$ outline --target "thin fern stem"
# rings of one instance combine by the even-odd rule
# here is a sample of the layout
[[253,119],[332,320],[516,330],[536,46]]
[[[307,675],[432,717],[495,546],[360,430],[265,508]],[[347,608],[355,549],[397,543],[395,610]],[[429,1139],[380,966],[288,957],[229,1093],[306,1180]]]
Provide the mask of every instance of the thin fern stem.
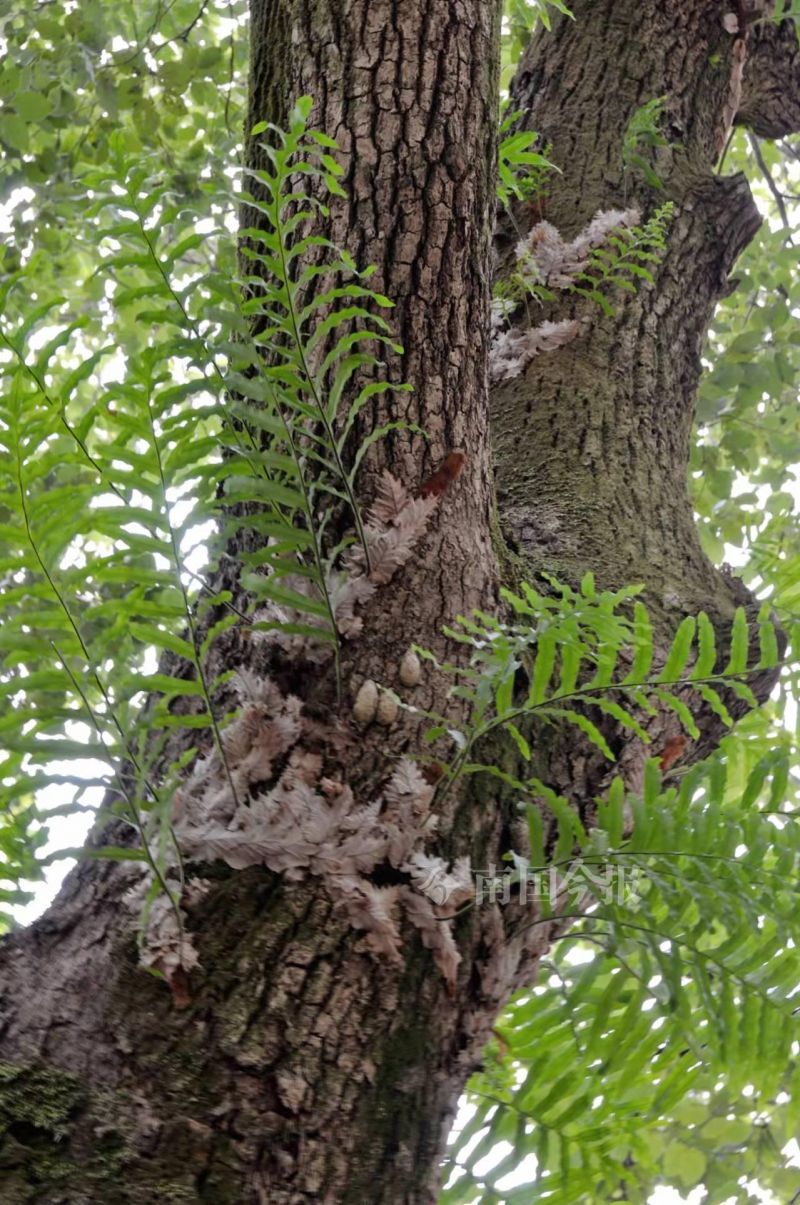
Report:
[[337,631],[335,614],[327,585],[324,561],[317,530],[311,510],[310,497],[304,476],[302,459],[295,443],[291,425],[287,419],[281,406],[277,403],[276,408],[285,432],[285,436],[300,480],[301,490],[307,509],[306,518],[315,566],[323,599],[327,610],[334,640],[334,667],[337,696],[337,701],[341,703],[343,689],[341,667],[341,649]]
[[[136,213],[138,226],[151,258],[165,286],[181,314],[185,323],[205,350],[208,361],[217,377],[222,391],[229,392],[227,382],[196,323],[185,307],[183,300],[174,288],[145,226],[135,199],[129,194],[129,198]],[[325,579],[317,537],[312,518],[309,513],[308,520],[321,586],[331,618],[332,632],[337,635],[332,609],[325,585]],[[251,444],[253,453],[258,454],[259,445],[246,420],[242,419],[242,426]],[[336,665],[337,693],[341,696],[341,681],[340,652],[337,640],[335,649]],[[255,476],[261,475],[268,476],[265,469],[257,463],[254,469],[247,450],[243,449]],[[288,437],[288,425],[280,407],[277,408]],[[289,438],[293,457],[299,469],[299,463],[293,443]],[[215,731],[215,741],[220,749],[216,724],[212,714]],[[241,618],[246,619],[236,608],[232,608]],[[307,490],[303,484],[304,496]]]
[[773,996],[747,977],[737,973],[735,967],[731,967],[713,955],[712,951],[702,949],[685,938],[662,932],[651,926],[618,917],[609,918],[588,914],[583,918],[588,921],[601,921],[611,927],[616,926],[644,933],[657,938],[660,942],[667,941],[689,951],[700,960],[714,966],[723,978],[728,977],[742,985],[747,991],[752,991],[774,1010],[785,1015]]
[[665,681],[648,680],[631,683],[612,683],[601,686],[575,689],[560,695],[554,695],[538,704],[524,705],[494,718],[472,731],[440,784],[441,789],[438,793],[438,805],[444,801],[463,772],[476,743],[492,732],[526,716],[551,709],[566,701],[573,699],[583,700],[588,696],[620,691],[687,686],[691,687],[729,681],[743,681],[756,670],[749,669],[731,674],[722,673],[700,678],[681,678]]
[[200,588],[210,596],[212,600],[216,599],[216,605],[221,605],[230,611],[246,624],[252,624],[252,619],[228,600],[224,600],[218,597],[223,592],[214,590],[206,581],[202,575],[194,571],[184,563],[184,572],[197,582]]
[[40,552],[32,531],[24,490],[19,452],[19,447],[17,442],[17,476],[20,499],[20,505],[28,540],[40,569],[57,601],[76,638],[88,668],[106,706],[109,717],[117,731],[126,754],[157,802],[159,794],[148,780],[129,747],[127,738],[117,716],[106,688],[94,664],[79,627],[65,598],[58,586]]
[[287,305],[295,344],[308,387],[320,417],[328,442],[328,447],[333,456],[351,509],[359,540],[364,552],[367,575],[371,569],[370,556],[359,505],[356,498],[340,453],[337,440],[316,387],[315,381],[307,362],[305,345],[300,331],[294,299],[293,283],[288,268],[281,218],[280,191],[274,203],[274,216],[282,273],[282,283],[286,291]]
[[[150,258],[170,296],[180,312],[185,324],[205,350],[210,364],[219,381],[220,387],[227,393],[227,382],[196,323],[188,311],[181,297],[174,288],[145,225],[136,198],[128,191],[128,199],[137,217],[137,224]],[[211,720],[216,748],[223,763],[231,791],[237,797],[202,668],[199,663],[197,633],[181,577],[181,571],[178,567],[177,574],[183,598],[196,661],[195,666]],[[310,510],[306,517],[312,545],[314,560],[320,587],[329,617],[331,629],[335,639],[337,632],[334,613],[326,584],[324,563],[313,518]],[[309,497],[302,471],[302,464],[293,439],[290,426],[281,406],[276,406],[299,475],[304,498]],[[338,639],[334,640],[334,648],[337,697],[342,699],[341,654]],[[155,434],[150,403],[148,398],[149,419],[159,466],[163,492],[166,486],[159,446]],[[164,495],[165,513],[176,567],[182,565]],[[243,420],[242,424],[254,452],[258,452],[257,442],[248,424]],[[257,465],[253,470],[255,476],[265,472],[263,466]],[[249,463],[253,466],[248,453],[244,450]],[[360,516],[357,521],[360,527]]]
[[[137,223],[149,255],[157,270],[167,291],[183,317],[185,324],[203,348],[208,362],[218,379],[221,390],[225,393],[230,392],[226,380],[195,320],[188,312],[179,293],[174,288],[171,280],[162,263],[145,225],[135,198],[128,189],[128,198],[137,218]],[[243,426],[252,446],[252,451],[258,453],[258,444],[248,425],[243,421]],[[263,467],[257,466],[254,470],[254,475],[259,476]]]
[[102,468],[91,454],[85,443],[67,420],[62,406],[50,395],[45,383],[33,366],[29,364],[21,350],[12,342],[0,326],[0,339],[3,343],[13,354],[22,368],[27,372],[36,385],[39,391],[53,411],[58,413],[60,424],[79,448],[86,459],[92,467],[99,475],[104,484],[116,494],[119,499],[125,502],[125,497],[117,487],[107,479]]
[[182,560],[178,543],[170,515],[167,494],[167,487],[160,447],[152,411],[150,390],[147,392],[147,408],[153,448],[158,466],[164,521],[169,534],[176,579],[180,590],[194,654],[194,667],[197,674],[212,727],[216,749],[224,768],[234,802],[239,806],[238,796],[226,755],[213,705],[205,676],[199,651],[199,641],[192,608],[186,590],[182,575]]
[[[156,881],[169,900],[177,921],[181,943],[183,939],[183,924],[179,905],[173,894],[158,862],[151,850],[139,807],[134,798],[128,791],[115,759],[108,755],[108,763],[118,784],[118,791],[123,797],[133,819],[133,825],[139,836],[144,854]],[[58,647],[51,641],[51,645],[62,664],[72,683],[74,689],[81,700],[104,748],[104,733],[88,698]],[[183,882],[182,858],[179,863],[181,874],[181,885]]]

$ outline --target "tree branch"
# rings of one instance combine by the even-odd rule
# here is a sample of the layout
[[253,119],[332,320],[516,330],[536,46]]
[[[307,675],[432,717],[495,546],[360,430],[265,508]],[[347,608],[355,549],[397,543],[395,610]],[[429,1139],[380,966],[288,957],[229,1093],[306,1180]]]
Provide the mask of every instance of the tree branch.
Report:
[[[773,197],[784,227],[787,231],[791,229],[784,197],[778,188],[762,153],[758,137],[750,131],[748,137],[754,156],[764,179]],[[788,241],[792,241],[790,236]]]
[[767,21],[755,26],[750,33],[751,40],[745,67],[741,103],[735,119],[736,124],[748,126],[760,137],[775,138],[800,130],[800,46],[794,20],[785,20],[779,25]]

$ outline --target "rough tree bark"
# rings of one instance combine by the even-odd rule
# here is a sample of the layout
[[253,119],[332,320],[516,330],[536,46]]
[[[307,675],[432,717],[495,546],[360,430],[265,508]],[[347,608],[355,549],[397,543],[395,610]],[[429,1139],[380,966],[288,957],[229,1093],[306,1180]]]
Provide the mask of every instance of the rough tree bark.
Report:
[[[745,180],[713,171],[734,112],[770,136],[800,127],[796,36],[790,23],[731,35],[719,0],[580,0],[528,49],[514,86],[514,104],[549,141],[562,172],[549,189],[547,217],[570,237],[599,209],[655,199],[623,179],[620,147],[629,116],[644,100],[666,95],[670,142],[657,166],[677,211],[655,285],[619,301],[614,319],[593,313],[578,341],[534,361],[525,374],[489,397],[486,383],[489,284],[509,244],[502,228],[492,249],[499,3],[493,0],[252,0],[251,120],[281,119],[290,98],[306,92],[315,98],[314,124],[338,139],[346,157],[348,200],[333,210],[330,232],[362,262],[377,263],[379,287],[396,301],[395,326],[407,352],[401,370],[415,392],[396,396],[389,416],[419,423],[431,442],[405,436],[375,446],[363,490],[386,465],[412,489],[456,446],[467,454],[464,472],[440,505],[420,556],[367,609],[364,635],[347,649],[347,707],[366,676],[396,687],[398,661],[412,640],[442,650],[441,624],[476,606],[494,607],[500,577],[546,569],[574,582],[591,568],[605,587],[643,581],[663,635],[702,606],[723,633],[735,606],[749,598],[741,585],[708,564],[695,532],[685,479],[701,345],[715,302],[734,286],[729,271],[759,223]],[[552,933],[523,925],[512,907],[473,909],[454,929],[461,958],[455,989],[450,991],[413,926],[405,926],[401,966],[376,958],[318,879],[292,885],[262,868],[203,867],[213,886],[189,916],[202,966],[191,974],[189,1006],[178,1010],[163,985],[137,969],[133,917],[121,902],[131,873],[117,865],[89,863],[75,869],[50,912],[1,947],[0,1194],[4,1202],[430,1202],[436,1197],[437,1164],[459,1095],[508,993],[530,979]],[[510,841],[514,802],[477,780],[442,816],[440,850],[447,857],[470,853],[475,866],[498,860]],[[420,727],[406,717],[387,734],[370,728],[333,764],[360,799],[370,799],[400,753],[419,747]],[[537,772],[584,811],[602,788],[609,767],[570,735],[540,745]],[[279,667],[293,693],[318,705],[333,696],[303,664]],[[645,751],[611,732],[627,779],[635,784]],[[231,667],[248,662],[251,647],[233,631],[217,653]],[[443,709],[445,683],[429,675],[413,701]],[[715,717],[701,712],[696,757],[718,739]],[[652,728],[656,743],[672,734],[661,716]]]

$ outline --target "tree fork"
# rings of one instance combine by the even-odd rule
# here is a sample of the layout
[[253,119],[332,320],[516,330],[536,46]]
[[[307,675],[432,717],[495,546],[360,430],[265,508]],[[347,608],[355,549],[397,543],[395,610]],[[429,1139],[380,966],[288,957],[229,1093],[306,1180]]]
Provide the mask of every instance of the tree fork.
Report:
[[[6,1128],[0,1160],[0,1194],[10,1202],[409,1202],[435,1201],[439,1158],[459,1095],[508,993],[531,978],[553,932],[495,908],[472,909],[456,928],[462,961],[456,990],[450,994],[413,928],[406,931],[402,969],[375,959],[314,878],[294,886],[261,869],[202,868],[212,888],[190,916],[201,961],[186,1010],[176,1010],[166,989],[136,967],[134,918],[121,902],[131,878],[118,864],[86,862],[76,869],[47,915],[0,946],[0,1116]],[[713,166],[729,100],[734,51],[717,3],[580,0],[574,23],[556,16],[552,34],[535,37],[514,86],[515,103],[548,139],[564,172],[551,187],[548,216],[567,235],[625,198],[620,149],[630,112],[650,97],[667,94],[671,142],[658,166],[678,210],[655,286],[619,303],[614,320],[597,315],[579,343],[539,359],[491,402],[501,519],[524,562],[576,579],[591,568],[609,586],[642,579],[666,632],[685,613],[704,606],[718,623],[728,619],[742,591],[709,565],[696,538],[685,481],[701,341],[735,258],[758,224],[744,181],[714,177]],[[465,471],[441,505],[429,540],[388,597],[378,593],[347,667],[350,690],[366,676],[392,685],[396,664],[411,640],[442,649],[441,624],[496,597],[486,382],[499,4],[470,0],[349,0],[253,0],[250,120],[281,119],[297,94],[315,97],[314,123],[338,139],[346,156],[348,200],[332,210],[330,233],[362,263],[377,262],[380,288],[395,300],[394,324],[406,353],[400,374],[416,388],[369,413],[370,425],[400,417],[427,430],[431,444],[405,434],[374,448],[366,481],[385,465],[414,489],[454,446],[466,451]],[[474,782],[445,819],[447,856],[471,852],[476,866],[498,859],[508,847],[509,792]],[[755,128],[795,127],[796,98],[781,108],[773,63],[796,55],[796,35],[786,28],[753,36],[741,92]],[[571,736],[543,748],[544,774],[556,787],[588,801],[600,791],[609,768]],[[357,795],[419,738],[419,728],[403,721],[389,737],[367,734],[341,766]],[[444,683],[433,679],[421,689],[421,706],[444,708]],[[224,645],[231,669],[246,658],[246,641]],[[714,721],[697,717],[712,743]],[[765,675],[756,692],[766,698],[772,681]]]

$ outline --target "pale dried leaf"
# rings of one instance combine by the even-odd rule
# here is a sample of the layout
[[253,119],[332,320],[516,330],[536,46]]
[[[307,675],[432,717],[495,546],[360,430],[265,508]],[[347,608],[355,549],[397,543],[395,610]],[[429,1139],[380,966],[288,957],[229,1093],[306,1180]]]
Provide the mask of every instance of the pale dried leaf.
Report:
[[373,952],[396,965],[402,965],[401,948],[401,937],[393,914],[396,908],[398,887],[377,888],[367,880],[343,876],[331,882],[329,886],[338,910],[344,911],[350,924],[355,928],[366,931],[368,943]]
[[391,777],[384,789],[383,795],[386,815],[403,823],[426,816],[435,789],[425,779],[417,763],[406,756],[399,760]]
[[296,747],[291,754],[286,768],[281,777],[281,782],[284,787],[290,788],[300,783],[313,787],[318,782],[321,772],[323,759],[321,754]]
[[388,470],[383,470],[377,486],[375,498],[367,517],[368,523],[373,526],[390,525],[396,521],[409,500],[409,495],[404,485],[393,476]]
[[454,940],[451,923],[438,917],[431,902],[410,888],[404,887],[401,891],[401,899],[403,907],[410,921],[419,932],[424,946],[431,951],[435,962],[443,976],[451,992],[455,989],[457,972],[461,957]]
[[600,247],[609,235],[620,229],[636,227],[641,220],[641,214],[638,208],[632,207],[625,210],[601,210],[596,213],[589,224],[577,237],[570,246],[579,255],[587,254],[589,250]]
[[498,383],[518,377],[538,354],[554,350],[574,340],[580,332],[579,321],[566,319],[556,322],[545,322],[534,328],[519,328],[503,331],[494,339],[490,352],[489,371],[491,383]]
[[340,634],[350,639],[360,634],[364,623],[361,617],[355,615],[355,607],[363,604],[370,599],[378,586],[362,574],[349,575],[334,573],[330,578],[328,585],[336,626]]
[[448,870],[448,864],[438,856],[430,856],[421,851],[416,851],[401,868],[410,875],[416,889],[424,894],[436,905],[442,907],[455,908],[474,895],[474,889],[469,858],[463,857],[456,860],[452,870]]
[[199,964],[198,954],[192,943],[191,935],[179,926],[175,910],[166,894],[160,894],[153,902],[149,911],[147,926],[139,951],[139,961],[142,966],[157,969],[170,981],[179,968],[188,973]]

